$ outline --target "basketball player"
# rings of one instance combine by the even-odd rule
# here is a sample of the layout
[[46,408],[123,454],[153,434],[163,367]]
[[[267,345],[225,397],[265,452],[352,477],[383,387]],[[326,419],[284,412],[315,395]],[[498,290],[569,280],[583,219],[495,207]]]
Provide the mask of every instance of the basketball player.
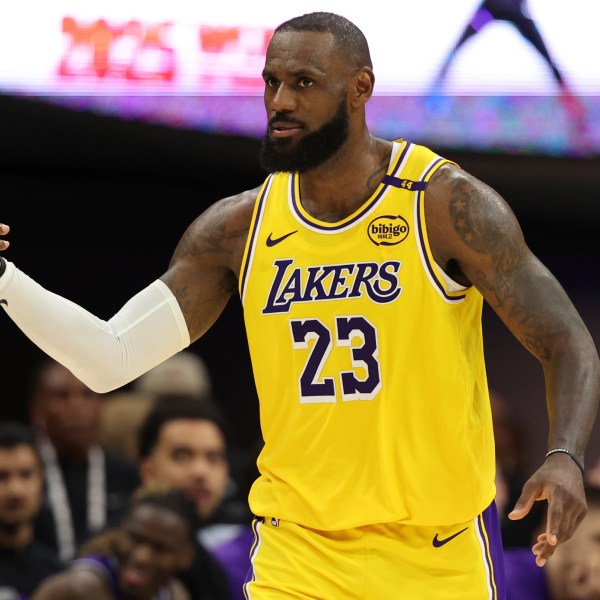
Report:
[[216,320],[233,293],[240,293],[260,404],[264,446],[258,460],[260,475],[249,493],[257,539],[252,556],[253,570],[244,590],[251,599],[478,600],[504,598],[502,551],[494,495],[494,446],[481,331],[482,301],[488,301],[510,330],[543,363],[549,408],[549,452],[524,486],[511,518],[522,519],[536,501],[548,500],[546,528],[532,549],[540,566],[573,533],[586,511],[581,465],[600,395],[600,364],[591,336],[559,283],[529,250],[512,211],[494,190],[434,152],[405,140],[387,141],[370,135],[364,111],[375,83],[367,41],[358,27],[339,15],[318,12],[295,18],[278,26],[269,44],[263,72],[268,128],[261,151],[262,164],[269,173],[262,186],[219,201],[191,223],[177,247],[166,273],[126,303],[107,323],[40,286],[7,260],[0,278],[0,301],[8,314],[33,341],[97,390],[107,391],[125,384],[201,337]]

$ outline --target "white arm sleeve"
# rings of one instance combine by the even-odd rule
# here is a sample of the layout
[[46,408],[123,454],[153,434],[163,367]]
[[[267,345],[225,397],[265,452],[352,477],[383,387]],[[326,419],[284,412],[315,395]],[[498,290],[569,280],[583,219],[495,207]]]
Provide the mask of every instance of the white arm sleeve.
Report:
[[189,345],[190,339],[186,323],[176,298],[162,281],[156,280],[132,298],[108,321],[101,320],[76,304],[44,288],[7,261],[7,268],[0,280],[0,304],[15,323],[38,347],[65,366],[91,389],[103,393],[121,387]]

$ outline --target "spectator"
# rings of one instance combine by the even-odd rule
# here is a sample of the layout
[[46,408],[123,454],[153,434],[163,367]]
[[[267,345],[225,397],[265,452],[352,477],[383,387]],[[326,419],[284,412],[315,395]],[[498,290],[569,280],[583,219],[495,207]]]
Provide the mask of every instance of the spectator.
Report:
[[137,431],[141,423],[152,406],[154,401],[154,396],[136,390],[126,389],[121,389],[106,395],[100,424],[98,439],[101,446],[106,450],[123,457],[133,463],[137,464],[139,460],[137,448]]
[[133,389],[142,393],[154,396],[166,394],[187,394],[195,396],[199,399],[209,396],[212,392],[212,383],[209,372],[202,358],[191,350],[183,350],[147,372],[133,382]]
[[585,481],[591,486],[595,487],[600,488],[600,458],[599,456],[594,464],[591,468],[587,470],[585,477]]
[[508,548],[505,553],[507,600],[598,600],[600,596],[600,488],[587,486],[586,493],[588,504],[588,512],[570,540],[561,544],[542,569],[537,566],[529,548]]
[[115,600],[129,599],[152,600],[167,598],[174,600],[191,600],[190,596],[176,578],[178,572],[189,567],[194,557],[195,506],[183,493],[175,491],[162,492],[145,490],[143,494],[136,496],[127,516],[118,529],[104,533],[90,541],[85,547],[85,554],[74,561],[68,571],[49,578],[35,593],[32,600]]
[[102,396],[88,388],[65,367],[51,359],[47,359],[38,366],[34,374],[30,408],[31,420],[38,433],[38,444],[44,467],[46,482],[46,499],[36,525],[36,537],[55,548],[63,561],[74,558],[77,547],[96,533],[120,523],[126,509],[129,496],[139,484],[137,465],[106,451],[97,443],[103,404]]
[[136,464],[139,459],[137,451],[137,429],[151,407],[156,397],[162,394],[189,394],[201,399],[211,395],[212,385],[208,369],[200,356],[189,350],[183,350],[144,374],[132,383],[129,387],[120,389],[107,395],[100,425],[99,439],[103,447],[123,456]]
[[51,575],[60,571],[64,566],[52,549],[34,538],[34,520],[40,509],[42,500],[43,476],[40,458],[35,443],[33,432],[25,424],[9,421],[0,424],[0,600],[15,600],[27,598],[40,582]]
[[[250,524],[251,518],[247,506],[242,520],[237,508],[233,511],[224,504],[229,477],[229,467],[227,455],[227,425],[217,406],[207,401],[200,402],[188,396],[161,396],[157,401],[156,407],[147,416],[139,431],[139,453],[141,457],[141,478],[146,485],[182,488],[195,500],[197,511],[203,522],[198,534],[201,546],[210,552],[219,562],[227,575],[231,599],[243,600],[243,584],[250,568],[249,552],[254,538]],[[192,586],[195,574],[191,571],[186,578],[181,579]]]

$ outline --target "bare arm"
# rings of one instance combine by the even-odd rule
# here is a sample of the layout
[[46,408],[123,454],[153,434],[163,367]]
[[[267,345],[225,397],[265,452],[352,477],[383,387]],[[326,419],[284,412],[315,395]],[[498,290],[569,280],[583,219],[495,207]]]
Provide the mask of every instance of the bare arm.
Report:
[[[540,361],[544,372],[549,423],[548,448],[567,448],[582,462],[597,410],[600,393],[600,366],[597,352],[591,336],[574,306],[557,280],[528,248],[514,214],[503,199],[491,188],[456,167],[446,165],[433,177],[427,192],[426,207],[427,223],[433,250],[437,263],[459,282],[475,286],[517,339]],[[557,453],[548,458],[524,486],[523,491],[510,517],[521,518],[527,514],[536,500],[548,499],[549,506],[546,530],[534,548],[539,565],[551,555],[556,544],[569,538],[585,514],[586,506],[581,474],[574,461],[564,453]]]
[[[104,320],[65,298],[44,288],[10,262],[0,259],[0,306],[25,334],[46,353],[65,366],[90,388],[100,392],[107,392],[126,384],[195,341],[213,324],[235,289],[254,203],[258,193],[257,188],[217,202],[190,225],[178,245],[167,273],[136,294],[110,320]],[[8,233],[8,227],[0,224],[0,250],[6,249],[9,243],[1,237]]]
[[168,270],[161,278],[177,299],[186,321],[192,342],[202,336],[218,318],[232,294],[236,291],[238,277],[253,208],[258,192],[258,188],[220,201],[211,207],[194,221],[188,228],[179,242],[171,260]]

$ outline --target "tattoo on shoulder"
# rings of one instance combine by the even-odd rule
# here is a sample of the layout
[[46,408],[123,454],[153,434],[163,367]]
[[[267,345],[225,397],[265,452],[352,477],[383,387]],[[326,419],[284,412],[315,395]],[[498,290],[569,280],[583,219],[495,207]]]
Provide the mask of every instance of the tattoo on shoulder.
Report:
[[481,195],[487,192],[478,190],[467,181],[462,179],[452,183],[449,204],[449,210],[454,228],[466,245],[478,253],[489,257],[493,264],[494,281],[488,281],[483,271],[478,273],[478,281],[472,282],[482,289],[493,290],[499,305],[511,298],[514,302],[516,293],[513,287],[515,273],[521,268],[526,250],[520,229],[512,218],[506,219],[506,207],[502,205],[500,200],[491,195],[484,200]]
[[506,209],[502,208],[499,200],[490,196],[484,202],[482,198],[482,192],[465,180],[460,180],[452,183],[449,204],[449,210],[454,228],[464,242],[477,253],[489,255],[493,258],[508,250],[521,254],[524,248],[520,229],[514,227],[514,221],[505,219]]
[[232,213],[233,199],[227,199],[211,207],[190,226],[181,239],[175,253],[175,257],[183,258],[187,256],[198,257],[204,255],[221,255],[226,261],[243,248],[249,229],[249,218],[239,217]]

